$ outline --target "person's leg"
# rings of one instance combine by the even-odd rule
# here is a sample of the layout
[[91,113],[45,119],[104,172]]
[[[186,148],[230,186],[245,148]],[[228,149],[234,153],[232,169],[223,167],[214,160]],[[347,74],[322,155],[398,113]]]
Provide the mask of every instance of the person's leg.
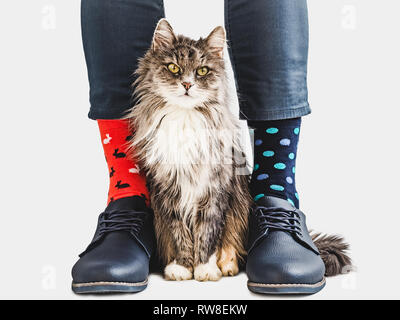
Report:
[[304,216],[298,209],[299,205],[294,176],[301,117],[310,113],[307,89],[308,29],[307,0],[225,0],[225,18],[230,56],[235,74],[242,118],[248,120],[249,125],[254,127],[254,157],[255,161],[250,188],[256,204],[254,211],[250,218],[250,249],[248,254],[247,269],[250,289],[257,292],[278,293],[312,293],[321,289],[324,284],[323,278],[324,270],[323,264],[306,230]]
[[[260,168],[254,171],[251,187],[253,197],[257,197],[261,194],[269,194],[288,199],[297,204],[293,173],[284,175],[281,170],[273,167],[275,158],[282,160],[286,157],[287,161],[282,162],[292,171],[293,162],[288,155],[296,152],[293,147],[297,142],[298,135],[288,133],[299,127],[300,121],[286,120],[300,117],[310,113],[307,91],[308,22],[307,7],[305,0],[294,1],[288,0],[226,0],[226,25],[230,55],[236,78],[242,118],[248,120],[250,126],[254,127],[255,155],[255,166]],[[292,142],[290,150],[277,139],[278,135],[282,139],[288,139]],[[274,190],[270,187],[277,185],[290,192]],[[277,134],[268,134],[266,130],[277,127]],[[271,153],[265,154],[266,151],[273,151],[276,157],[268,157]],[[270,178],[259,180],[261,174]],[[284,130],[286,135],[281,135]]]
[[163,0],[82,0],[81,17],[83,43],[88,72],[90,87],[90,98],[91,106],[89,114],[90,119],[120,119],[131,105],[132,90],[131,85],[134,80],[133,73],[137,67],[137,59],[142,57],[150,46],[154,30],[159,20],[164,17]]
[[132,105],[131,97],[133,92],[131,86],[134,80],[133,73],[137,66],[138,58],[142,57],[151,44],[153,33],[158,21],[164,17],[163,0],[81,0],[81,7],[83,43],[90,85],[90,106],[89,118],[97,120],[100,131],[101,140],[109,170],[110,183],[107,201],[108,206],[100,217],[98,227],[93,241],[73,268],[73,290],[77,293],[122,291],[127,292],[141,291],[146,287],[150,256],[154,248],[154,233],[151,220],[152,214],[146,203],[148,196],[145,179],[135,161],[128,157],[127,146],[130,133],[128,121],[121,119]]

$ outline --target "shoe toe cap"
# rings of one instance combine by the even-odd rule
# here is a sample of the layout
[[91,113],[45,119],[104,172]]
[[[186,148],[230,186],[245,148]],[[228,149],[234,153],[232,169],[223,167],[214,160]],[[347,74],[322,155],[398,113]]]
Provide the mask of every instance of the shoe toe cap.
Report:
[[310,250],[293,241],[293,239],[289,239],[289,235],[286,234],[282,235],[278,235],[280,239],[266,239],[262,242],[249,253],[247,262],[246,269],[250,282],[268,284],[314,284],[323,280],[325,271],[325,267],[321,257]]
[[74,266],[72,270],[73,283],[109,282],[115,282],[138,283],[146,280],[149,272],[149,258],[141,247],[135,244],[131,239],[125,246],[113,246],[109,249],[110,241],[104,241],[80,258]]

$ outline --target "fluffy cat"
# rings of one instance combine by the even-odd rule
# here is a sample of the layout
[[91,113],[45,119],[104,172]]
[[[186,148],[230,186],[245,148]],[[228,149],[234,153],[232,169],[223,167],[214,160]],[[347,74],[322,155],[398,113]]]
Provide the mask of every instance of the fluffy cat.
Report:
[[228,108],[225,66],[223,56],[225,41],[225,30],[221,27],[215,28],[207,38],[196,41],[180,35],[175,35],[169,23],[164,19],[157,24],[151,48],[139,62],[135,91],[136,103],[129,115],[134,133],[132,139],[132,149],[146,174],[149,188],[159,255],[165,265],[164,274],[167,280],[185,280],[194,278],[199,281],[217,280],[224,276],[231,276],[239,273],[238,265],[245,255],[245,243],[251,199],[248,190],[248,175],[243,173],[245,165],[244,156],[240,144],[238,119],[234,117]]

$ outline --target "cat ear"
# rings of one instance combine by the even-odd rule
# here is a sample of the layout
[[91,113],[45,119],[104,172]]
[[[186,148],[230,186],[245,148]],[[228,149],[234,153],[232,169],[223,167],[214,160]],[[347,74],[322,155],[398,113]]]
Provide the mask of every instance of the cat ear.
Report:
[[223,56],[223,52],[226,41],[226,37],[224,28],[220,26],[219,26],[214,29],[206,39],[207,43],[210,48],[210,51],[218,56],[218,57],[222,58]]
[[154,51],[159,49],[168,47],[172,45],[175,39],[175,35],[171,26],[167,21],[166,19],[161,19],[158,23],[155,30],[153,37],[152,46],[152,48]]

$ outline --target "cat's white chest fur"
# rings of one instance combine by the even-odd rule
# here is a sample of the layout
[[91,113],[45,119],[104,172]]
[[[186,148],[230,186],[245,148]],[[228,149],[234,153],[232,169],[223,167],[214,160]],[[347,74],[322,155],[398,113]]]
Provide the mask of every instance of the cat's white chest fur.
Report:
[[211,159],[213,152],[209,151],[217,148],[215,136],[215,132],[208,128],[206,119],[199,111],[177,107],[171,107],[165,113],[161,121],[151,137],[151,147],[147,150],[151,156],[147,156],[147,161],[157,163],[157,176],[153,178],[163,180],[174,179],[173,184],[183,191],[181,194],[180,205],[184,212],[189,215],[191,211],[196,209],[193,206],[206,191],[209,186],[211,167],[217,163]]
[[154,146],[157,150],[161,162],[168,165],[174,165],[178,168],[184,169],[185,165],[204,163],[205,158],[210,147],[209,135],[204,117],[198,111],[181,108],[175,108],[166,114],[160,124],[155,134],[154,141]]

